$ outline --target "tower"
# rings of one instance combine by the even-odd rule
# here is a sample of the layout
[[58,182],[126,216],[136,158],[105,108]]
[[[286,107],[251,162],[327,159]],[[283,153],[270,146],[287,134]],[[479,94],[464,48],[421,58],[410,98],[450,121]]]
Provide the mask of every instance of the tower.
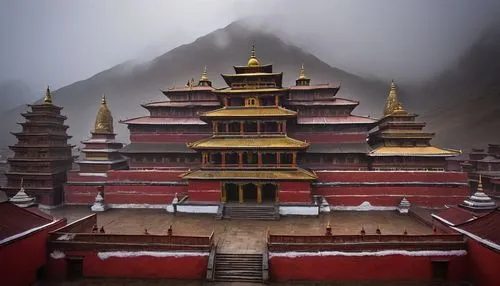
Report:
[[9,148],[14,152],[14,157],[8,159],[9,169],[6,174],[7,182],[6,192],[10,197],[17,193],[22,180],[26,194],[36,197],[37,203],[42,207],[54,207],[61,204],[63,200],[63,184],[66,180],[66,171],[71,169],[73,158],[71,152],[72,146],[67,141],[70,137],[66,132],[68,126],[63,124],[67,117],[60,114],[62,107],[54,105],[50,89],[47,87],[43,103],[39,104],[28,105],[31,109],[21,115],[27,120],[20,124],[23,131],[11,133],[17,138],[18,142]]

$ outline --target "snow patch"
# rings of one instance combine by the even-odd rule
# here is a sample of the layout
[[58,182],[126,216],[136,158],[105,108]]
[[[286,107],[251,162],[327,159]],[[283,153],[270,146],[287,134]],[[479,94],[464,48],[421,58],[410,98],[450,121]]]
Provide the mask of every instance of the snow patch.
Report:
[[209,256],[209,252],[177,252],[169,251],[171,252],[159,251],[137,251],[133,252],[131,251],[113,251],[111,252],[98,252],[97,255],[101,260],[104,260],[112,257],[125,258],[138,257],[142,256],[163,257],[192,257],[205,256]]
[[[213,214],[217,214],[219,206],[217,205],[187,205],[179,204],[181,205],[177,205],[177,212],[184,213],[200,213]],[[172,210],[173,212],[173,208],[172,206]]]
[[76,235],[75,233],[68,233],[63,235],[62,235],[57,238],[56,240],[61,241],[66,241],[73,240]]
[[107,177],[107,173],[79,173],[79,175],[84,176],[90,176],[103,177]]
[[319,207],[315,205],[313,206],[279,206],[279,211],[280,215],[300,215],[315,216],[319,215]]
[[395,210],[398,208],[394,206],[372,206],[369,201],[364,201],[363,203],[358,206],[330,206],[330,209],[334,210],[349,211],[372,211],[376,210],[377,211],[382,211]]
[[54,251],[50,253],[50,257],[54,259],[62,259],[66,257],[64,252],[58,251],[59,250],[54,250]]
[[463,256],[467,255],[467,251],[463,250],[452,250],[444,251],[430,250],[418,251],[396,250],[380,250],[382,251],[364,252],[353,252],[331,251],[305,252],[298,252],[294,251],[290,252],[269,252],[269,258],[278,257],[282,257],[295,258],[299,257],[320,256],[350,256],[354,257],[371,256],[387,256],[391,255],[414,256]]
[[167,205],[165,204],[108,204],[108,207],[112,208],[125,209],[162,209],[166,208]]

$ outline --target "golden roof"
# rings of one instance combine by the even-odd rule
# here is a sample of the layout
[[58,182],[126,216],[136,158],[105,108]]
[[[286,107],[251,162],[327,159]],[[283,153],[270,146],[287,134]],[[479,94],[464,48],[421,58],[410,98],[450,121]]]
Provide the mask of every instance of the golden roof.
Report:
[[45,98],[44,96],[44,104],[52,104],[52,99],[51,92],[49,86],[47,86]]
[[226,108],[226,107],[212,111],[204,113],[199,116],[203,117],[239,117],[243,118],[248,117],[291,117],[296,116],[296,112],[277,106],[263,106],[261,107],[248,107]]
[[253,179],[264,180],[314,180],[318,177],[313,173],[300,168],[297,168],[292,170],[198,170],[186,173],[181,176],[185,179],[240,179],[249,180]]
[[95,127],[94,132],[97,133],[113,133],[113,119],[110,111],[108,108],[105,95],[103,95],[101,105],[98,111],[95,122]]
[[261,93],[264,92],[277,92],[286,91],[289,89],[283,88],[268,88],[248,89],[237,89],[225,88],[223,89],[216,90],[213,92],[220,93],[253,93],[257,92]]
[[212,137],[204,139],[188,144],[188,147],[195,149],[265,149],[304,149],[308,147],[309,143],[290,138],[286,136],[272,137],[245,137]]
[[376,148],[369,153],[370,156],[455,156],[461,154],[460,150],[446,149],[433,146],[416,146],[402,147],[383,146]]
[[250,67],[256,66],[260,66],[260,63],[255,54],[255,45],[252,45],[251,55],[248,61],[247,65]]
[[384,110],[384,116],[387,116],[393,114],[408,114],[399,101],[396,84],[392,80],[391,85],[391,86],[387,99]]

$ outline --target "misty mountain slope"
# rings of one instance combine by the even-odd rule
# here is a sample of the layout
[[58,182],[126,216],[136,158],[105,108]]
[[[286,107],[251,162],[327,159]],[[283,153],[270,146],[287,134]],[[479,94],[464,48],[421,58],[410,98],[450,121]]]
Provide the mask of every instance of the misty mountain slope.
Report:
[[0,113],[11,109],[23,104],[29,103],[37,98],[31,89],[23,82],[19,80],[12,80],[8,81],[0,82],[0,98],[1,102],[0,107]]
[[[226,86],[219,73],[233,73],[232,65],[245,65],[249,56],[252,43],[256,45],[257,55],[262,63],[273,63],[275,71],[284,71],[284,85],[294,84],[300,65],[304,63],[307,75],[312,79],[312,83],[320,83],[333,82],[342,84],[339,96],[357,100],[362,103],[356,110],[356,114],[377,116],[383,107],[387,86],[378,82],[366,80],[332,67],[323,62],[314,56],[283,42],[275,35],[245,28],[241,23],[236,22],[223,29],[220,29],[198,39],[192,43],[180,46],[162,55],[147,63],[137,64],[129,62],[114,67],[97,74],[88,79],[73,83],[54,92],[53,103],[64,107],[62,112],[69,118],[66,122],[70,127],[67,132],[73,136],[72,143],[78,144],[80,140],[87,137],[93,125],[102,94],[106,94],[110,108],[115,120],[115,130],[120,140],[128,141],[128,131],[124,125],[116,121],[137,116],[147,115],[147,111],[138,105],[146,102],[166,99],[160,90],[183,85],[194,76],[197,81],[204,66],[208,67],[209,78],[214,82],[214,86],[219,88]],[[14,143],[16,138],[7,133],[21,128],[14,123],[23,119],[18,114],[27,110],[26,106],[21,106],[0,115],[0,119],[3,123],[0,127],[0,132],[6,136],[0,137],[0,146]]]
[[437,78],[422,91],[424,98],[429,104],[429,109],[426,113],[426,117],[437,133],[436,142],[467,151],[473,147],[484,147],[489,143],[500,143],[500,28],[493,28],[486,31],[478,41],[474,43],[458,62],[455,68],[443,74]]

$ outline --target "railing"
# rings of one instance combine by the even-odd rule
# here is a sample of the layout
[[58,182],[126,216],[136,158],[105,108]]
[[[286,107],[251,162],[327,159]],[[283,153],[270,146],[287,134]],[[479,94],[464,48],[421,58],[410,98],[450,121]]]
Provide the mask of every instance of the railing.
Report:
[[425,249],[426,250],[458,250],[465,249],[466,243],[461,235],[360,235],[304,236],[295,236],[269,235],[267,244],[269,251],[364,251],[370,251],[388,249],[417,250]]
[[219,164],[207,164],[202,167],[209,168],[245,168],[249,169],[262,168],[278,168],[276,167],[283,168],[293,168],[297,166],[293,164],[278,164],[274,163],[276,164],[259,164],[261,165],[255,164],[241,164],[243,165],[237,164],[223,164],[225,165]]

